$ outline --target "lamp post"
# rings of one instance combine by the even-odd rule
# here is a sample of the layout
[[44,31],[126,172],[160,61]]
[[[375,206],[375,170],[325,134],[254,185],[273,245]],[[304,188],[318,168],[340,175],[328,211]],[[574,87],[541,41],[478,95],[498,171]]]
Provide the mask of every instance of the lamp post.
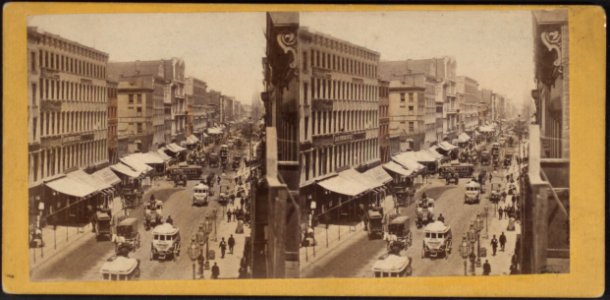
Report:
[[483,222],[484,222],[480,213],[475,220],[475,225],[477,241],[477,253],[476,251],[477,257],[476,262],[476,266],[479,267],[481,266],[480,247],[480,233],[482,230],[484,225]]
[[196,279],[196,262],[201,253],[201,250],[199,245],[197,244],[195,236],[193,236],[191,242],[191,244],[188,250],[189,258],[191,259],[192,263],[192,274],[193,280]]
[[205,230],[206,234],[205,239],[206,248],[205,253],[205,264],[204,266],[206,270],[209,270],[210,269],[209,260],[209,236],[211,232],[212,228],[212,225],[209,219],[205,221]]
[[469,243],[468,243],[466,235],[464,235],[459,249],[461,257],[463,258],[464,262],[464,276],[467,276],[467,261],[470,251]]

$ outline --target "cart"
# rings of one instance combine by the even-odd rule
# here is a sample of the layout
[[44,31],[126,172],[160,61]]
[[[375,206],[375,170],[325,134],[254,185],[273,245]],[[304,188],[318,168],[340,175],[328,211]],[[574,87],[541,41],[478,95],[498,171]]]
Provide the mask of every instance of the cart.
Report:
[[115,250],[118,254],[120,247],[127,245],[131,251],[136,251],[134,250],[140,247],[140,235],[138,229],[139,225],[138,218],[129,217],[124,219],[117,225],[116,230]]

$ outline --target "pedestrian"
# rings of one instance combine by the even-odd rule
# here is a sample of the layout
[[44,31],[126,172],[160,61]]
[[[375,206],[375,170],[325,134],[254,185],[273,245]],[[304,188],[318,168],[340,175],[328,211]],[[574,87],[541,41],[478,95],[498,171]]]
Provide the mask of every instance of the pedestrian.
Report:
[[216,262],[214,262],[214,264],[212,268],[212,279],[218,279],[220,272],[220,270]]
[[507,173],[506,178],[506,182],[509,182],[509,179],[510,177]]
[[498,216],[499,220],[501,220],[503,215],[504,210],[503,209],[501,206],[499,206],[498,211]]
[[[224,258],[225,256],[226,249],[227,247],[224,237],[221,240],[219,247],[220,247],[221,251],[221,258]],[[494,251],[494,256],[495,254],[495,249]],[[494,237],[495,239],[495,236]]]
[[493,177],[493,176],[490,172],[489,177],[489,181],[491,184]]
[[231,234],[228,240],[229,252],[231,254],[233,254],[233,252],[235,244],[235,240],[233,236],[231,235],[233,234]]
[[226,212],[227,216],[227,222],[231,222],[231,220],[232,212],[230,208],[228,209],[227,210],[227,214]]
[[499,241],[501,249],[500,251],[504,252],[505,250],[505,245],[507,241],[507,239],[504,233],[505,232],[502,232],[499,238]]
[[[498,245],[498,241],[495,235],[493,235],[493,237],[491,241],[492,250],[493,252],[493,256],[497,255],[496,254],[497,249]],[[224,256],[224,250],[223,252],[223,258]]]
[[491,266],[488,260],[486,258],[486,260],[483,266],[483,275],[487,276],[490,275],[491,271]]

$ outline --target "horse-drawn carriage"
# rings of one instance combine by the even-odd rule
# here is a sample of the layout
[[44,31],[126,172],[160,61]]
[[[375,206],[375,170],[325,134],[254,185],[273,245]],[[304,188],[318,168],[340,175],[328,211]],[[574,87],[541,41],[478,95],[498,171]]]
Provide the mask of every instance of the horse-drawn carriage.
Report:
[[145,208],[145,229],[147,230],[160,224],[163,222],[163,216],[162,211],[163,205],[162,201],[158,200],[151,200]]
[[418,201],[416,211],[417,218],[416,225],[418,229],[426,225],[434,220],[434,213],[433,215],[434,207],[434,200],[430,198],[423,198]]
[[407,216],[398,216],[390,221],[388,225],[388,249],[389,253],[399,254],[401,250],[405,250],[412,245],[412,233],[410,229],[410,218]]

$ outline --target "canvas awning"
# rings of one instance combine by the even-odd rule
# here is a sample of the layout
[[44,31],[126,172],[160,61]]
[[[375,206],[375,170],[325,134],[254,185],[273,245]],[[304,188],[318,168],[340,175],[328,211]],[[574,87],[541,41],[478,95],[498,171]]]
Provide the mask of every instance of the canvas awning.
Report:
[[[319,182],[318,183],[321,187],[327,190],[340,194],[350,196],[355,196],[367,191],[371,189],[374,184],[370,183],[368,178],[362,179],[357,175],[363,176],[356,171],[352,169],[347,170],[339,173],[338,175]],[[359,174],[354,176],[354,173]]]
[[178,153],[186,150],[186,149],[174,143],[170,143],[172,144],[167,145],[167,149],[174,153]]
[[88,174],[82,170],[77,170],[67,174],[67,177],[80,181],[91,186],[97,190],[95,191],[101,191],[103,190],[112,188],[113,187],[109,184],[108,184],[94,176]]
[[96,188],[86,183],[71,177],[66,176],[50,182],[45,183],[45,185],[57,192],[67,195],[82,198],[97,192]]
[[457,147],[453,145],[446,141],[442,141],[444,142],[439,143],[439,147],[443,150],[446,151],[450,151],[456,149],[457,149]]
[[465,133],[461,133],[458,137],[458,141],[461,143],[464,143],[469,141],[470,140],[470,136],[469,135]]
[[141,156],[138,154],[132,154],[127,156],[120,159],[121,162],[135,170],[141,173],[146,173],[152,170],[153,168],[149,166],[146,162],[142,160]]
[[406,169],[400,165],[392,161],[389,162],[383,165],[383,168],[391,172],[398,174],[402,176],[411,176],[414,172],[411,170]]
[[384,170],[382,166],[377,166],[363,173],[366,177],[367,176],[373,180],[374,180],[383,184],[385,184],[392,181],[392,177]]
[[165,153],[165,147],[162,148],[156,151],[156,153],[159,157],[165,161],[168,161],[172,159],[172,158]]
[[430,156],[436,158],[434,159],[438,160],[443,158],[443,155],[442,155],[436,151],[436,147],[432,147],[426,150],[425,150]]
[[101,180],[110,185],[112,185],[117,184],[121,182],[120,178],[109,168],[111,167],[106,167],[92,174],[92,176],[93,176]]
[[142,173],[134,170],[128,166],[122,163],[118,163],[110,166],[111,169],[117,172],[128,176],[134,178],[138,178],[141,174]]
[[215,135],[223,134],[222,133],[222,129],[220,128],[215,127],[211,128],[208,128],[208,134]]
[[404,152],[399,154],[392,157],[392,160],[402,166],[406,168],[415,172],[416,172],[425,168],[425,166],[419,163],[418,164],[417,157],[415,153],[416,152]]
[[159,156],[157,152],[148,152],[146,153],[139,153],[136,157],[141,161],[147,164],[164,164],[165,160]]
[[192,135],[191,135],[186,138],[186,143],[189,144],[195,144],[199,142],[199,140],[196,136]]
[[349,179],[357,182],[361,185],[366,187],[367,189],[368,190],[377,188],[383,186],[383,183],[375,180],[361,173],[354,169],[347,169],[347,170],[340,172],[339,175]]

